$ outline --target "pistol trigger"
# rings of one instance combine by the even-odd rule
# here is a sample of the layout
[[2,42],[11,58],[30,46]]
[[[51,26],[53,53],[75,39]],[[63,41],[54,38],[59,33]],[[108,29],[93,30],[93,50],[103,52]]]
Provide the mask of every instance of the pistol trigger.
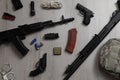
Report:
[[81,15],[83,18],[84,13],[85,12],[79,11],[82,15]]
[[40,63],[40,61],[38,61],[35,65],[36,68],[39,67]]

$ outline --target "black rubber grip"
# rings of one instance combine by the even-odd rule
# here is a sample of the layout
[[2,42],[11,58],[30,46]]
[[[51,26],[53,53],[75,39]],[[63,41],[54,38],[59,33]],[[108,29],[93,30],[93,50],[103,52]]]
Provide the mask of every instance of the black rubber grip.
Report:
[[50,40],[59,38],[59,34],[57,33],[48,33],[44,35],[44,39],[46,40]]
[[15,38],[14,36],[13,43],[15,46],[20,52],[22,56],[24,56],[28,53],[29,49],[25,47],[25,46],[22,42],[18,36],[16,36]]

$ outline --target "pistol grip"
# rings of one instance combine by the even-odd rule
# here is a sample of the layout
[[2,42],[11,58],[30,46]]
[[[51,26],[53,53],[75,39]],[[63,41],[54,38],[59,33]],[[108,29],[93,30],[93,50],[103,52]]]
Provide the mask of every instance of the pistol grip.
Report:
[[90,22],[91,15],[87,14],[85,14],[84,17],[83,23],[84,25],[88,25]]
[[22,42],[18,36],[15,36],[13,40],[13,43],[18,50],[19,50],[22,55],[23,56],[24,56],[28,53],[29,49],[25,47],[25,46]]
[[75,47],[76,42],[77,32],[76,28],[71,29],[69,31],[68,38],[68,42],[66,47],[66,51],[70,52],[71,53],[72,53]]

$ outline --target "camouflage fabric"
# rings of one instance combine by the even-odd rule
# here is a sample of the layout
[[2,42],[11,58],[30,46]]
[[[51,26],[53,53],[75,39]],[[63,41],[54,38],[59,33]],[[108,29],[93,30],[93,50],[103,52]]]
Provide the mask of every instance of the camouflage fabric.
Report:
[[100,51],[100,65],[102,69],[103,69],[108,73],[112,75],[116,78],[120,78],[120,39],[110,39],[109,41],[105,43],[105,46],[104,44]]
[[61,2],[51,1],[49,2],[45,2],[41,4],[41,7],[44,9],[60,9],[62,7],[62,3]]

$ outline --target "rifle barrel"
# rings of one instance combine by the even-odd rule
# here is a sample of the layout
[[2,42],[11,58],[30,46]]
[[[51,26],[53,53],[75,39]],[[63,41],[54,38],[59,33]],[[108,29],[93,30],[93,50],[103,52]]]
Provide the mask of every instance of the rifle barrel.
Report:
[[112,17],[108,23],[106,26],[105,24],[105,26],[100,32],[98,35],[96,33],[95,35],[89,43],[84,47],[80,53],[80,54],[70,66],[66,69],[65,74],[67,74],[65,78],[62,80],[68,80],[72,75],[79,67],[87,58],[94,50],[101,42],[110,32],[120,20],[120,11],[118,12],[116,12],[116,14],[112,16]]

